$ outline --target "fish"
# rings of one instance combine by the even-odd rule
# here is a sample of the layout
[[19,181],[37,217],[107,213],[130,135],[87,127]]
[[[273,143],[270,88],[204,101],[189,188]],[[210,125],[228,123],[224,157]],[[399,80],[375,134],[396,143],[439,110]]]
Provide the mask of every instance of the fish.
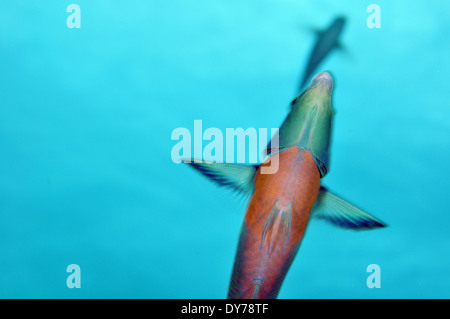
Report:
[[[333,80],[329,72],[321,72],[314,77],[305,91],[293,100],[288,114],[278,131],[267,146],[266,151],[268,158],[259,165],[253,165],[196,161],[185,161],[191,166],[221,186],[228,187],[250,197],[249,202],[241,230],[227,297],[231,299],[272,299],[277,298],[285,277],[298,251],[306,229],[312,219],[321,219],[341,228],[359,230],[387,227],[385,223],[336,195],[321,184],[321,179],[329,172],[329,152],[333,110],[331,105],[333,86]],[[263,169],[269,165],[276,155],[278,162],[278,169],[274,172],[264,173]]]
[[333,22],[327,29],[323,31],[319,30],[314,30],[317,35],[317,39],[312,51],[311,52],[309,58],[301,83],[300,88],[299,86],[300,91],[304,88],[310,77],[323,60],[335,49],[343,49],[343,47],[339,41],[339,38],[344,28],[346,22],[346,18],[342,16],[337,16]]

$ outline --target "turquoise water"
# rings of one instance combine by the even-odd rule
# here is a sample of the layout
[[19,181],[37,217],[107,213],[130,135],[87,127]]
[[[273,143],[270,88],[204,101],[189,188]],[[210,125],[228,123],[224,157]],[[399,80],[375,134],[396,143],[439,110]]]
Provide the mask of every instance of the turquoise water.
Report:
[[[178,127],[193,129],[193,120],[202,119],[204,128],[278,127],[286,115],[289,103],[294,97],[315,38],[312,28],[326,28],[339,13],[348,19],[341,40],[346,50],[330,54],[317,71],[330,70],[335,77],[334,120],[330,172],[323,181],[324,185],[386,222],[390,227],[361,233],[339,229],[319,221],[312,222],[281,290],[279,298],[449,298],[450,237],[448,227],[450,221],[448,200],[450,151],[449,64],[449,1],[376,1],[381,9],[381,29],[369,29],[366,24],[368,0],[338,1],[264,0],[76,1],[81,9],[81,29],[66,27],[68,1],[0,1],[0,150],[0,298],[225,298],[227,291],[246,202],[216,186],[191,168],[173,163],[171,132]],[[70,263],[81,266],[81,289],[68,289],[66,268]],[[366,267],[377,263],[381,270],[381,288],[368,289]]]

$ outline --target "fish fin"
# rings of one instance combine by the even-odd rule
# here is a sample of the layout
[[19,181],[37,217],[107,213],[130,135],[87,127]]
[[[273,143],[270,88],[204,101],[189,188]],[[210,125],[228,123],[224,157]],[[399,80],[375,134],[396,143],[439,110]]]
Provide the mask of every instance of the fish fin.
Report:
[[195,169],[207,177],[214,181],[220,186],[224,186],[229,187],[238,192],[247,195],[253,193],[254,187],[254,177],[258,166],[242,165],[238,164],[216,163],[211,163],[194,161],[184,160],[183,162],[188,164]]
[[253,281],[253,293],[251,299],[257,299],[258,295],[259,289],[263,283],[263,279],[261,278],[254,278]]
[[309,24],[305,24],[301,23],[303,24],[298,24],[297,29],[299,31],[306,34],[311,34],[319,36],[324,33],[324,30],[319,28],[319,27],[312,26]]
[[335,46],[335,47],[342,55],[344,57],[349,61],[352,62],[356,62],[355,56],[352,53],[348,48],[348,47],[344,45],[340,42],[337,42]]
[[335,46],[334,46],[336,49],[344,51],[344,52],[348,50],[346,48],[341,42],[337,41],[339,42],[336,42]]
[[292,208],[291,204],[283,207],[277,199],[274,205],[266,219],[264,223],[263,228],[261,239],[260,250],[261,250],[267,241],[267,247],[270,255],[274,249],[277,245],[282,244],[284,252],[290,237],[290,233],[292,214]]
[[325,220],[336,226],[349,229],[360,230],[370,229],[374,228],[387,227],[385,223],[359,209],[341,198],[327,191],[326,187],[321,187],[316,201],[312,209],[311,214],[312,217]]
[[318,37],[318,38],[322,36],[325,32],[324,30],[317,27],[309,27],[309,32],[313,34],[317,37]]

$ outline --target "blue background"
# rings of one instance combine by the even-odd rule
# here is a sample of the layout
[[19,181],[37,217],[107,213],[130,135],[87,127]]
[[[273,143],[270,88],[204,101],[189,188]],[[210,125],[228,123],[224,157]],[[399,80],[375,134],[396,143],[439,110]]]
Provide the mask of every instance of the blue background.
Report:
[[[289,102],[293,99],[315,39],[312,28],[326,28],[339,13],[349,18],[341,40],[347,52],[333,52],[318,69],[332,71],[335,77],[334,120],[330,173],[322,182],[334,191],[388,223],[388,228],[364,232],[345,231],[319,221],[312,222],[280,292],[279,298],[449,298],[450,243],[448,198],[450,149],[449,64],[449,1],[376,1],[381,8],[381,29],[368,29],[366,7],[374,1],[264,0],[76,1],[81,8],[81,30],[66,27],[68,1],[2,0],[0,8],[0,298],[225,298],[246,203],[187,167],[171,161],[172,131],[179,126],[193,130],[193,120],[202,119],[204,128],[278,127],[286,115]],[[81,266],[81,289],[66,288],[66,266],[73,263]],[[366,266],[374,263],[381,267],[381,289],[368,289]]]

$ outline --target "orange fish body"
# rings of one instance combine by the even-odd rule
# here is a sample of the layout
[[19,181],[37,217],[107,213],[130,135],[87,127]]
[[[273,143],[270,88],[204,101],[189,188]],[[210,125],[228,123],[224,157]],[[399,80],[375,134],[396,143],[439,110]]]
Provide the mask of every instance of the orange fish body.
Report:
[[[249,204],[241,233],[229,291],[228,298],[276,298],[280,289],[282,282],[297,252],[307,224],[310,211],[318,195],[320,186],[320,174],[312,155],[308,150],[298,147],[290,147],[279,154],[280,169],[274,174],[261,174],[259,168],[255,175],[255,189]],[[270,212],[277,205],[280,211],[291,209],[291,219],[289,233],[280,232],[281,215],[275,220],[265,239],[262,240],[264,225]]]
[[[228,294],[228,298],[276,298],[286,275],[298,250],[307,225],[311,217],[325,220],[338,227],[350,229],[369,229],[387,226],[377,219],[330,192],[320,184],[321,178],[326,175],[329,169],[329,149],[333,111],[331,105],[331,95],[333,88],[333,82],[330,73],[322,72],[313,78],[309,87],[292,102],[290,110],[278,133],[267,147],[267,154],[272,156],[260,166],[222,163],[210,163],[198,161],[185,161],[221,186],[229,187],[243,194],[252,195],[242,227]],[[267,174],[266,166],[272,167],[272,159],[278,163],[278,169]]]

